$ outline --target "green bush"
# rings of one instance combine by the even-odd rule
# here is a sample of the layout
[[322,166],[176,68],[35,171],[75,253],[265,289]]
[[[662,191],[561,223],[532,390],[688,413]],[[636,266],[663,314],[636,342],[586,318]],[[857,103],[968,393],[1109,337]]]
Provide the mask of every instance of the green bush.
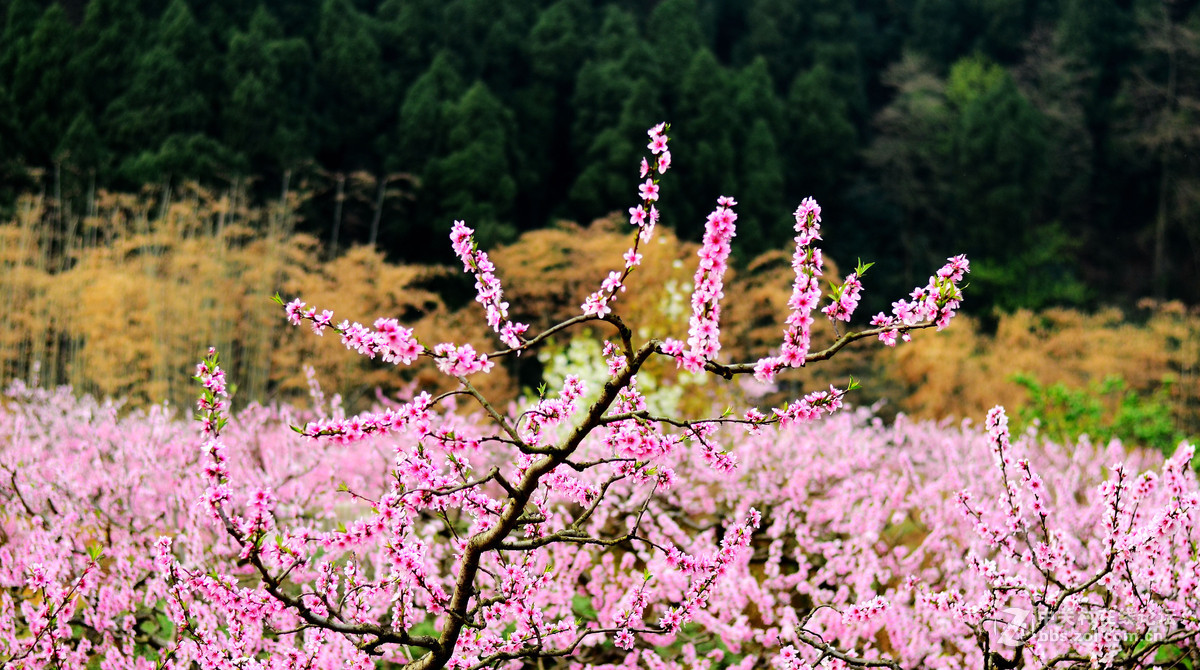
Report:
[[1148,395],[1129,389],[1123,378],[1112,376],[1083,388],[1072,388],[1060,382],[1046,387],[1028,373],[1013,375],[1013,380],[1029,392],[1029,401],[1019,411],[1019,424],[1024,427],[1036,424],[1040,434],[1054,440],[1072,440],[1085,433],[1094,440],[1105,441],[1116,438],[1126,444],[1158,449],[1169,456],[1187,436],[1178,427],[1172,412],[1169,397],[1171,380],[1164,380],[1161,387]]

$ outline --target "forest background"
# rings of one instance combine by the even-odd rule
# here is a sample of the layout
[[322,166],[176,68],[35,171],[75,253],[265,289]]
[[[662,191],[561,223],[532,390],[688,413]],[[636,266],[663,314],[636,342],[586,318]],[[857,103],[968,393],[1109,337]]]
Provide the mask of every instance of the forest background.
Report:
[[[974,325],[900,356],[862,354],[836,373],[875,374],[874,398],[891,397],[893,411],[977,417],[995,401],[1031,402],[1044,422],[1053,406],[1075,428],[1159,431],[1144,440],[1168,442],[1200,425],[1200,296],[1200,4],[1195,0],[699,0],[628,1],[352,0],[249,2],[230,0],[9,0],[0,19],[0,220],[0,292],[10,312],[0,336],[3,378],[33,378],[142,402],[188,397],[187,363],[214,341],[229,350],[242,401],[294,397],[305,388],[295,362],[310,361],[348,397],[409,382],[336,353],[336,342],[289,341],[265,297],[280,289],[343,308],[359,321],[389,314],[468,337],[471,286],[450,270],[449,221],[463,218],[497,254],[515,306],[546,322],[576,307],[607,269],[592,260],[624,239],[609,214],[627,206],[645,127],[670,119],[676,169],[663,196],[664,221],[674,232],[652,281],[669,289],[638,309],[662,315],[684,288],[706,210],[719,193],[741,200],[735,249],[744,314],[728,352],[748,352],[777,339],[787,293],[786,254],[795,203],[811,194],[826,208],[827,253],[845,267],[872,260],[864,309],[878,312],[953,252],[972,257],[967,303]],[[547,362],[527,362],[502,378],[514,391],[541,378]]]

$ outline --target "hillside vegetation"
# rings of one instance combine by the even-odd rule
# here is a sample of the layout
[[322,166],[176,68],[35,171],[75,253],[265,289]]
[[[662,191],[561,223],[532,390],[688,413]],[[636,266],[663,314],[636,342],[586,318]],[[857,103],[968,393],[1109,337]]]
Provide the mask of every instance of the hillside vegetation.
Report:
[[449,261],[442,232],[452,219],[466,219],[487,247],[563,219],[589,222],[621,207],[644,129],[664,119],[673,122],[679,179],[664,195],[664,220],[682,239],[699,241],[705,205],[722,192],[743,201],[736,252],[744,264],[788,235],[790,210],[805,196],[815,196],[846,231],[830,239],[832,255],[871,257],[889,296],[924,280],[922,269],[954,253],[967,253],[974,267],[972,310],[1135,304],[1143,295],[1200,303],[1200,166],[1196,111],[1200,106],[1200,9],[1191,0],[655,0],[536,0],[510,3],[472,0],[210,0],[13,0],[0,9],[0,210],[13,211],[17,194],[29,190],[51,193],[55,208],[80,212],[100,187],[128,192],[193,179],[218,190],[243,189],[259,204],[299,188],[308,192],[297,229],[321,239],[331,255],[355,242],[376,243],[392,261]]
[[[10,308],[0,327],[0,377],[48,386],[67,384],[78,390],[144,405],[164,400],[190,405],[190,376],[196,353],[216,344],[225,352],[237,403],[302,400],[309,388],[302,366],[309,365],[327,389],[357,408],[374,401],[376,387],[385,394],[439,383],[431,370],[404,371],[347,356],[336,337],[317,338],[287,326],[281,311],[268,299],[276,292],[339,307],[335,316],[368,323],[381,316],[396,316],[423,337],[469,342],[486,351],[497,344],[470,327],[482,316],[467,276],[444,266],[390,263],[381,252],[359,245],[327,260],[313,236],[295,231],[293,203],[254,207],[235,194],[220,195],[195,186],[137,197],[100,193],[90,215],[57,221],[46,212],[46,199],[29,197],[19,201],[16,218],[0,226],[0,298]],[[999,401],[1014,409],[1029,405],[1044,422],[1058,415],[1062,436],[1088,431],[1095,437],[1118,435],[1173,448],[1179,436],[1200,434],[1200,315],[1177,304],[1148,302],[1126,314],[1114,308],[1089,313],[1061,308],[993,315],[988,324],[969,316],[947,332],[916,334],[922,346],[891,349],[859,346],[780,388],[750,388],[770,401],[853,376],[866,380],[858,404],[883,400],[882,413],[904,412],[921,418],[978,417]],[[575,314],[629,242],[628,224],[609,217],[584,226],[567,222],[521,235],[513,244],[492,251],[515,317],[541,329]],[[787,254],[771,250],[750,261],[728,280],[722,358],[752,361],[778,344],[793,277]],[[621,310],[631,321],[662,332],[686,332],[696,247],[661,229],[647,250],[644,272],[634,274]],[[542,382],[554,356],[540,361],[527,357],[485,378],[491,389],[510,399]],[[818,320],[813,339],[826,343],[835,337],[829,321]],[[1122,403],[1131,404],[1124,428],[1112,429]],[[1138,437],[1131,426],[1157,421],[1159,427]],[[676,371],[662,368],[652,374],[674,380]],[[707,407],[714,397],[704,392],[695,401]],[[863,280],[876,293],[874,269]]]

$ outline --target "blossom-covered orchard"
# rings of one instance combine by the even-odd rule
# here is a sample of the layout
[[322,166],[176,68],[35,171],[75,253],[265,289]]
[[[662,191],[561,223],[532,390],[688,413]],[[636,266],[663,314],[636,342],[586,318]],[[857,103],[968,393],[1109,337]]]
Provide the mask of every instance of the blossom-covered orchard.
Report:
[[[413,331],[386,317],[366,328],[296,299],[285,304],[285,317],[320,334],[334,331],[350,350],[400,366],[430,361],[458,385],[445,395],[418,394],[354,417],[320,401],[315,412],[253,406],[231,416],[226,381],[214,351],[198,366],[200,430],[160,408],[122,418],[115,405],[14,385],[0,415],[0,664],[16,667],[178,668],[801,667],[985,668],[1189,666],[1197,661],[1198,489],[1187,444],[1167,463],[1114,445],[1057,445],[1009,435],[1003,409],[991,411],[982,429],[898,422],[887,427],[863,410],[838,411],[855,383],[810,393],[782,407],[724,410],[700,417],[654,414],[638,386],[638,372],[655,356],[719,383],[743,374],[765,381],[833,355],[856,339],[908,340],[911,330],[947,326],[959,302],[967,261],[956,256],[889,313],[815,351],[809,334],[815,311],[849,324],[862,291],[862,264],[822,304],[821,208],[807,199],[796,212],[793,296],[780,348],[757,361],[723,362],[719,357],[722,288],[736,222],[735,199],[722,196],[709,216],[695,277],[687,338],[640,339],[615,310],[658,220],[659,179],[671,166],[666,126],[651,128],[631,249],[576,316],[537,335],[512,319],[497,274],[465,224],[455,222],[450,241],[476,285],[487,323],[505,347],[489,353],[449,342],[426,346]],[[575,377],[516,407],[497,407],[471,379],[581,324],[604,325],[612,335],[602,355],[608,378],[596,389]]]
[[[831,666],[845,667],[838,656],[894,662],[899,667],[967,668],[1030,667],[1151,667],[1157,659],[1195,658],[1197,579],[1194,476],[1186,466],[1187,448],[1164,464],[1150,452],[1128,453],[1120,444],[1050,444],[1026,435],[1009,444],[969,426],[880,422],[859,408],[820,421],[728,440],[734,472],[713,469],[683,448],[658,461],[677,481],[668,489],[631,477],[611,483],[592,523],[599,533],[622,534],[641,516],[640,536],[686,548],[687,556],[656,555],[628,541],[622,551],[561,543],[533,562],[516,558],[488,579],[499,607],[471,643],[485,642],[489,633],[519,651],[537,629],[571,623],[571,634],[544,635],[544,644],[568,647],[582,629],[607,630],[583,639],[562,667],[804,667],[826,654]],[[192,425],[158,408],[122,417],[114,405],[16,385],[1,413],[0,658],[11,667],[48,668],[262,667],[396,667],[421,652],[395,643],[367,648],[376,638],[306,624],[300,614],[276,599],[244,558],[244,550],[196,503],[208,485]],[[285,593],[310,593],[347,626],[397,617],[396,592],[413,596],[411,635],[436,633],[436,617],[416,581],[377,586],[397,565],[387,535],[386,509],[372,504],[392,492],[397,443],[416,436],[407,432],[348,443],[312,442],[287,427],[315,417],[286,408],[250,407],[225,429],[232,506],[248,518],[266,490],[274,524],[312,547],[310,565],[292,570]],[[625,627],[653,629],[695,583],[692,572],[721,557],[722,539],[734,537],[752,507],[762,520],[706,594],[706,605],[676,632],[640,633],[628,652],[615,644]],[[450,528],[463,522],[451,512],[414,517],[410,533],[428,549],[416,564],[434,591],[453,587],[446,577],[455,561]],[[437,430],[475,436],[486,432],[485,417],[448,415],[434,421]],[[580,510],[553,492],[543,505],[557,519]],[[469,453],[482,465],[502,459],[482,443]],[[1005,481],[1015,494],[1020,516],[1009,517]],[[481,651],[464,644],[465,664],[478,665]],[[1003,443],[1007,480],[995,463]],[[1033,556],[1060,582],[1047,582]]]

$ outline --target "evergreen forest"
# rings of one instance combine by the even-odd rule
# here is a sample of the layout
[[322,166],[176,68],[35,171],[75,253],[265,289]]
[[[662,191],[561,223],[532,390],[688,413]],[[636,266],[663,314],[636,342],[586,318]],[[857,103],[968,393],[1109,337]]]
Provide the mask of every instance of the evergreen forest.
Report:
[[871,296],[891,296],[919,283],[950,254],[965,253],[973,260],[967,306],[975,311],[1133,303],[1144,295],[1200,303],[1200,3],[1195,0],[525,0],[5,0],[0,11],[0,215],[9,216],[23,193],[53,193],[46,226],[86,209],[97,190],[135,192],[191,182],[244,192],[259,202],[302,193],[300,228],[317,236],[330,256],[357,243],[374,244],[396,262],[452,259],[446,237],[453,219],[465,219],[490,247],[563,219],[585,223],[634,204],[636,171],[648,126],[668,120],[676,170],[663,180],[662,218],[683,240],[697,240],[718,194],[741,201],[735,251],[742,266],[762,251],[789,248],[794,206],[811,194],[824,206],[829,254],[845,267],[873,260]]

